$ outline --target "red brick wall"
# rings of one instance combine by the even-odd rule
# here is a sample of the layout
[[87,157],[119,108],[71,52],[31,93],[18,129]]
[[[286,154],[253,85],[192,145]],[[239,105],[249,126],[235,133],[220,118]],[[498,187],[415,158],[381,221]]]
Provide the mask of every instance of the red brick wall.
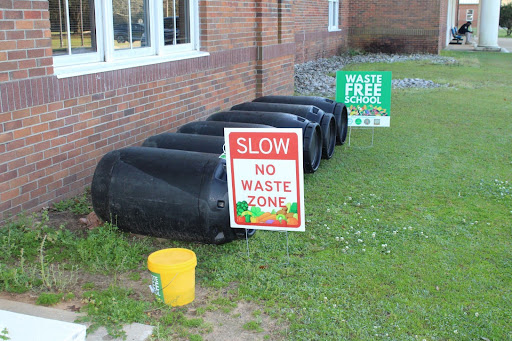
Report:
[[261,96],[279,93],[293,94],[293,81],[295,52],[293,41],[293,23],[292,0],[257,0],[258,14],[256,19],[257,35],[256,39],[258,55],[258,59],[256,71],[257,89],[256,95]]
[[235,0],[231,1],[201,1],[200,8],[201,43],[202,49],[211,52],[222,51],[228,49],[234,49],[252,47],[256,47],[256,38],[257,34],[256,27],[256,20],[257,6],[256,1],[238,1]]
[[457,27],[460,28],[463,24],[467,22],[466,18],[466,14],[468,9],[473,9],[473,16],[472,27],[473,29],[477,27],[478,27],[478,14],[479,16],[478,9],[479,8],[478,4],[460,4],[458,9],[458,13],[457,22],[458,22]]
[[296,45],[296,63],[301,63],[320,58],[329,57],[338,54],[347,48],[347,34],[348,20],[347,1],[340,0],[340,19],[339,23],[340,31],[332,32],[328,32],[329,4],[327,0],[304,0],[302,1],[296,1],[293,10],[294,24],[294,37]]
[[451,38],[447,41],[447,35],[449,31],[449,28],[447,24],[448,20],[448,0],[439,0],[439,22],[438,45],[438,51],[434,52],[437,53],[443,49],[449,42]]
[[[47,0],[0,0],[0,219],[24,210],[34,210],[79,193],[89,186],[96,164],[103,155],[112,150],[141,143],[147,137],[165,131],[173,131],[181,125],[262,95],[293,93],[293,63],[332,55],[347,47],[347,41],[351,41],[354,47],[392,46],[423,51],[438,45],[440,7],[445,0],[428,0],[411,4],[405,1],[375,0],[366,1],[344,0],[340,2],[340,31],[328,33],[328,4],[326,0],[264,0],[230,1],[200,0],[201,50],[209,52],[210,56],[60,79],[54,75]],[[404,8],[412,14],[401,20]],[[417,31],[413,30],[419,22],[423,23]]]
[[47,1],[34,1],[0,0],[0,82],[44,76],[53,74],[51,45],[49,40],[50,32],[48,29],[50,26]]
[[382,0],[369,0],[365,1],[353,0],[347,0],[349,7],[348,23],[349,29],[349,40],[348,45],[352,48],[357,48],[372,52],[381,52],[394,53],[399,52],[406,53],[419,52],[438,53],[439,49],[441,5],[446,0],[426,0],[418,1],[400,0],[396,1]]
[[[200,1],[200,21],[202,50],[210,52],[211,56],[60,79],[53,74],[47,1],[22,1],[0,0],[0,42],[2,49],[0,55],[0,164],[0,215],[4,218],[24,210],[30,211],[81,192],[90,184],[97,162],[108,151],[141,143],[147,137],[165,131],[172,131],[186,122],[203,118],[212,113],[255,98],[258,94],[293,94],[293,63],[295,49],[289,27],[291,21],[291,1],[284,0],[278,17],[276,9],[271,10],[258,30],[257,19],[263,1]],[[278,42],[273,36],[277,24],[283,30]],[[234,18],[235,13],[244,19]]]
[[[171,131],[186,122],[195,120],[239,102],[251,100],[255,97],[255,57],[254,53],[222,52],[216,53],[206,60],[194,59],[84,76],[62,79],[51,76],[29,81],[18,81],[1,84],[0,89],[2,96],[2,107],[15,108],[1,114],[0,155],[2,161],[0,180],[0,210],[15,214],[22,210],[29,210],[82,191],[89,184],[99,158],[110,150],[141,143],[147,137],[165,131]],[[19,92],[24,92],[28,101],[17,100]],[[31,88],[39,91],[27,94]]]

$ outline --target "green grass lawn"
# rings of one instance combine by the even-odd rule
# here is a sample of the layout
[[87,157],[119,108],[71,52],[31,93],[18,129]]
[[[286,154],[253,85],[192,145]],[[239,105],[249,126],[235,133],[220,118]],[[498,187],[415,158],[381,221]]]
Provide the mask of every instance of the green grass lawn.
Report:
[[507,37],[507,31],[506,29],[502,29],[500,28],[498,33],[498,37],[501,38],[512,38],[512,35],[508,35]]
[[396,339],[479,339],[483,337],[494,340],[512,339],[512,116],[511,54],[449,53],[461,61],[458,65],[444,66],[413,62],[392,64],[350,65],[349,70],[390,70],[395,78],[414,77],[452,84],[447,88],[428,90],[393,90],[391,128],[376,129],[374,146],[368,149],[370,130],[353,130],[351,147],[339,147],[333,159],[322,162],[319,172],[305,177],[307,218],[309,222],[306,233],[290,235],[291,265],[279,265],[286,261],[285,240],[279,233],[263,232],[250,241],[252,253],[251,261],[244,260],[244,243],[235,243],[221,247],[203,247],[197,250],[203,266],[199,268],[199,280],[205,285],[222,286],[234,281],[239,283],[240,295],[264,302],[275,315],[291,322],[289,339],[373,339],[377,337]]
[[[459,63],[452,65],[436,65],[425,62],[350,65],[347,69],[362,71],[377,70],[393,72],[393,78],[421,78],[451,85],[445,88],[392,90],[391,128],[376,128],[374,146],[370,147],[371,130],[352,129],[350,145],[338,146],[333,159],[323,161],[316,174],[305,175],[306,233],[289,233],[289,265],[286,253],[286,234],[277,232],[259,231],[249,242],[250,256],[248,260],[245,240],[219,246],[172,242],[165,245],[186,247],[196,252],[198,259],[196,273],[198,285],[216,289],[235,288],[235,298],[253,301],[262,306],[263,312],[284,325],[283,338],[293,340],[488,340],[512,340],[512,81],[512,54],[443,52],[458,59]],[[147,257],[147,246],[138,248]]]

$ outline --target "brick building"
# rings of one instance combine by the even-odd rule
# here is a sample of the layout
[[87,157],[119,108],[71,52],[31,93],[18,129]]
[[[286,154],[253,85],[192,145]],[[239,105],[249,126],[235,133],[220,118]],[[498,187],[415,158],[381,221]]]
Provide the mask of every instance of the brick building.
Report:
[[458,28],[468,21],[472,21],[472,27],[474,28],[478,27],[478,18],[479,0],[459,0],[458,12],[457,19],[457,26]]
[[166,131],[173,131],[181,125],[262,95],[273,94],[293,94],[293,64],[333,55],[350,47],[389,52],[437,52],[448,43],[447,29],[451,21],[446,18],[453,0],[392,1],[388,0],[235,0],[227,1],[205,0],[113,0],[110,7],[107,1],[89,0],[0,0],[0,214],[3,218],[24,211],[31,211],[80,193],[90,184],[97,162],[108,151],[141,143],[146,137]]

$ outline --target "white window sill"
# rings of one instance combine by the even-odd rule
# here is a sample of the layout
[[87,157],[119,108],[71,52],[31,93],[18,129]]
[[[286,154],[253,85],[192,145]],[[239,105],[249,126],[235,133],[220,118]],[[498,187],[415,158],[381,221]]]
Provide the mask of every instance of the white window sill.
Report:
[[328,27],[328,32],[337,32],[342,30],[340,28]]
[[161,56],[155,55],[115,61],[111,62],[103,62],[91,63],[80,65],[60,66],[54,66],[54,73],[59,79],[96,73],[123,69],[141,66],[161,63],[186,59],[209,56],[209,52],[199,51],[189,51],[181,53],[176,53],[171,55]]

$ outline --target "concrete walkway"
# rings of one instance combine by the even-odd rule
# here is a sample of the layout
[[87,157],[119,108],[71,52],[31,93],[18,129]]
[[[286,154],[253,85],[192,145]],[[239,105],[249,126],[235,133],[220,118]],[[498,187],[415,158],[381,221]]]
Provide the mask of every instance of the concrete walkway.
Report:
[[[474,43],[470,45],[463,44],[459,45],[453,44],[454,45],[449,45],[444,48],[444,50],[465,51],[476,51],[475,47],[477,46],[477,37],[474,37]],[[512,53],[512,37],[510,38],[498,38],[498,44],[502,49],[501,53],[502,52],[507,53]]]
[[[73,323],[81,315],[70,311],[57,309],[18,302],[0,299],[0,310],[3,310],[25,315],[34,316],[41,318]],[[129,325],[124,326],[123,330],[125,331],[127,336],[125,340],[130,341],[140,341],[147,340],[152,333],[154,327],[138,323],[134,323]],[[86,341],[120,340],[111,338],[104,327],[100,327],[97,331],[86,336]],[[38,340],[36,336],[31,340]],[[81,324],[88,326],[88,324],[82,323]]]

